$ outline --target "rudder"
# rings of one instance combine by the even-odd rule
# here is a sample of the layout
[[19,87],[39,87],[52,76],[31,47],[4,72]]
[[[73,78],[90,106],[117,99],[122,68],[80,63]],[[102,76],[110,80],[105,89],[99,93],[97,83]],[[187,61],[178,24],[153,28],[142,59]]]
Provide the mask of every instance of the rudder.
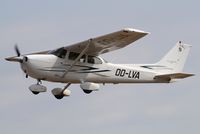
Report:
[[163,57],[159,62],[155,63],[158,65],[164,66],[171,69],[170,73],[171,72],[173,73],[178,72],[182,72],[183,68],[189,53],[191,46],[192,45],[184,44],[180,41]]

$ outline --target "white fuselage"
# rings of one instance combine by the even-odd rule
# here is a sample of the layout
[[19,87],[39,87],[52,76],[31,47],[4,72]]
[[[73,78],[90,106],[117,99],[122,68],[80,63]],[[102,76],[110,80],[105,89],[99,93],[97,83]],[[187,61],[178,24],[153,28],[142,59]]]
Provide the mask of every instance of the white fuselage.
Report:
[[[121,64],[114,64],[105,62],[104,60],[99,57],[98,58],[103,62],[96,64],[92,64],[84,62],[77,62],[70,70],[70,66],[73,62],[73,60],[69,60],[65,58],[63,59],[56,56],[52,54],[36,54],[34,55],[27,55],[28,60],[25,62],[21,63],[21,66],[25,73],[30,76],[36,79],[40,80],[44,80],[53,82],[72,83],[90,82],[99,83],[115,83],[113,84],[122,83],[156,83],[161,82],[154,79],[154,78],[157,73],[153,70],[146,68],[142,67],[141,65]],[[68,72],[64,75],[63,75],[66,71]]]

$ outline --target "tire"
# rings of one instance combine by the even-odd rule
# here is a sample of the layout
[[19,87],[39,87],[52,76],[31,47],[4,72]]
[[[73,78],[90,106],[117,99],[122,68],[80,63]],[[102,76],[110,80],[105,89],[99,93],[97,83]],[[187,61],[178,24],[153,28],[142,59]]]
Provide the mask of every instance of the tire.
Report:
[[55,98],[60,99],[61,99],[65,96],[61,95],[55,95]]
[[83,90],[84,93],[89,94],[93,91],[91,90]]
[[40,93],[36,91],[32,91],[32,92],[34,95],[38,95]]

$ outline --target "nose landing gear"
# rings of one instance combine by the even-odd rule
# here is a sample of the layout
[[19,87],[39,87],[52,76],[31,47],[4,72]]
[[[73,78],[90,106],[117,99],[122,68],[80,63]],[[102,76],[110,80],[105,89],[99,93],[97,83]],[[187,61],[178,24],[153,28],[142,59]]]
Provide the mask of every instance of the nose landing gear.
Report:
[[29,89],[32,93],[36,95],[40,93],[41,92],[46,92],[47,90],[48,89],[44,86],[40,84],[42,84],[41,80],[39,80],[38,79],[37,84],[34,84],[29,87]]

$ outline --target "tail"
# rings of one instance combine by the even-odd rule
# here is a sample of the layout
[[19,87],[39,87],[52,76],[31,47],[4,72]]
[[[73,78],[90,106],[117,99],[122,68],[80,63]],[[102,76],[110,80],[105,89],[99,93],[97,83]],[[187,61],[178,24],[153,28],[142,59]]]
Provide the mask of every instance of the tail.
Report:
[[190,50],[191,49],[191,45],[185,44],[184,44],[180,41],[163,57],[158,63],[157,61],[156,65],[162,66],[168,70],[170,71],[167,73],[175,73],[182,72],[183,69]]
[[182,73],[184,66],[185,63],[188,56],[189,52],[191,48],[191,45],[183,44],[180,40],[162,59],[154,65],[156,65],[157,66],[156,70],[157,70],[159,74],[154,77],[154,79],[159,81],[162,82],[173,82],[173,80],[176,81],[177,79],[181,79],[189,77],[194,75],[195,74]]

